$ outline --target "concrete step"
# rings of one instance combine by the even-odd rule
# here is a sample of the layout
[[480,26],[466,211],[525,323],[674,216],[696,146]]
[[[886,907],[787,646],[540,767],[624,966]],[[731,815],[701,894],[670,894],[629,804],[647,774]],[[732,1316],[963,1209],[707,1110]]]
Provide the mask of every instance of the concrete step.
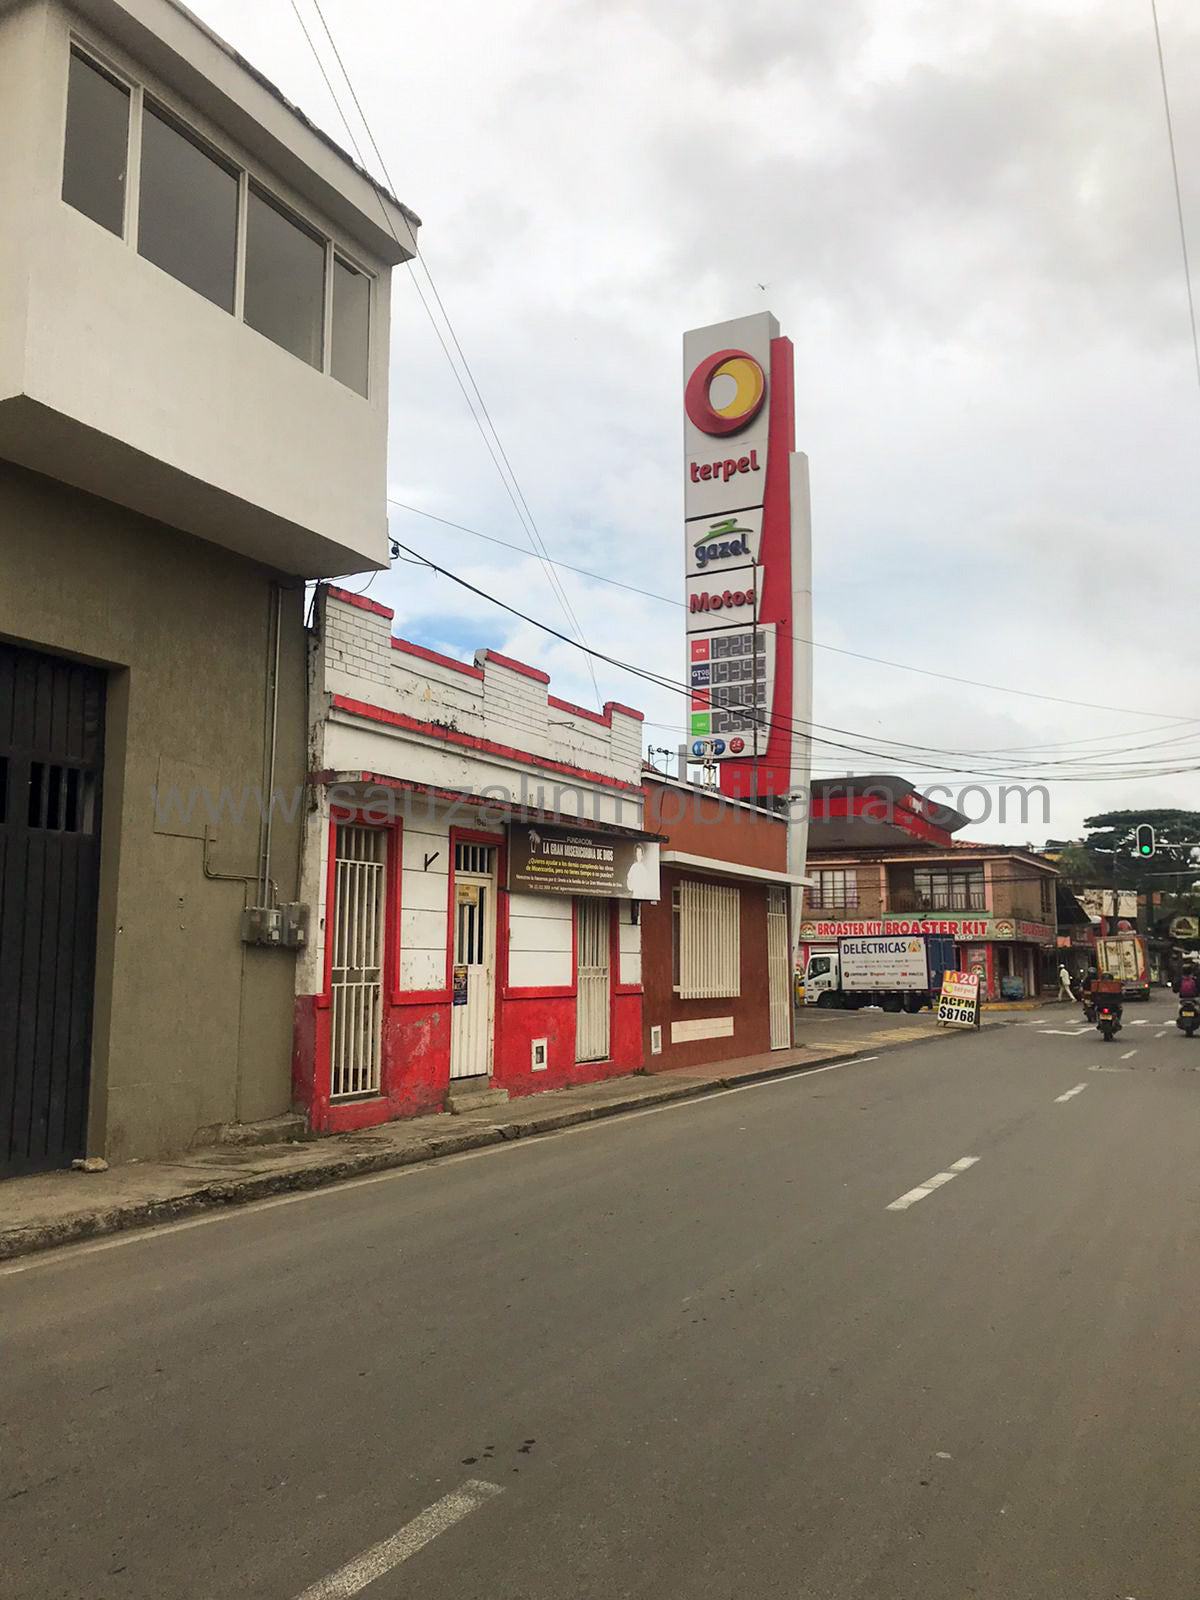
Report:
[[193,1148],[225,1145],[236,1146],[255,1146],[288,1142],[309,1137],[306,1117],[299,1113],[290,1113],[259,1121],[240,1123],[236,1122],[217,1125],[200,1130],[193,1140]]
[[447,1094],[445,1102],[446,1110],[454,1115],[470,1115],[493,1106],[508,1103],[510,1096],[506,1089],[489,1085],[482,1085],[478,1087],[451,1088]]

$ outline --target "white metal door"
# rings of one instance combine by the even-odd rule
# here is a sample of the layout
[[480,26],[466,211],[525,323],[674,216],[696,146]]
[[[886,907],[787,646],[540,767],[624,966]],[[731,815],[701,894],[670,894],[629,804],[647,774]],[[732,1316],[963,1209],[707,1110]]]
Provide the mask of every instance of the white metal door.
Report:
[[790,959],[789,952],[789,928],[786,889],[771,886],[768,891],[767,921],[768,985],[770,1021],[770,1046],[772,1050],[790,1047],[791,1041],[791,1009],[792,1001],[789,980]]
[[336,830],[333,903],[331,925],[331,1098],[338,1099],[379,1093],[380,1060],[387,836],[383,829],[341,823]]
[[455,848],[454,959],[450,1078],[489,1077],[492,1071],[494,1018],[495,850],[489,845],[458,843]]
[[576,1058],[580,1062],[607,1059],[610,1053],[610,901],[602,898],[578,897],[576,903],[577,983]]

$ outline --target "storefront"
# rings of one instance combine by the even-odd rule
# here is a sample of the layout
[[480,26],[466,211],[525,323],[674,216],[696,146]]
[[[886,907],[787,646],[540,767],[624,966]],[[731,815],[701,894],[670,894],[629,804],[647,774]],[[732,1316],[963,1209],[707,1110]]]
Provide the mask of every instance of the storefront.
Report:
[[742,1058],[789,1047],[792,1041],[792,999],[789,950],[789,896],[808,880],[788,874],[788,822],[782,813],[656,774],[645,781],[645,824],[661,834],[661,897],[643,910],[642,940],[645,1059],[647,1071]]
[[305,872],[318,913],[296,1006],[294,1093],[316,1132],[335,1131],[443,1107],[449,1096],[482,1089],[522,1095],[635,1070],[642,1058],[641,904],[658,896],[658,839],[642,827],[640,716],[614,703],[598,714],[548,695],[546,674],[487,651],[468,664],[391,638],[389,610],[328,589],[319,595],[314,654],[325,690],[311,736],[323,755],[307,829]]
[[888,916],[865,920],[805,920],[800,927],[802,966],[810,955],[833,950],[839,937],[926,933],[948,935],[955,940],[959,969],[979,973],[982,996],[989,1000],[1034,998],[1044,991],[1046,962],[1053,959],[1056,935],[1053,925],[994,916],[983,910],[968,917],[920,917]]

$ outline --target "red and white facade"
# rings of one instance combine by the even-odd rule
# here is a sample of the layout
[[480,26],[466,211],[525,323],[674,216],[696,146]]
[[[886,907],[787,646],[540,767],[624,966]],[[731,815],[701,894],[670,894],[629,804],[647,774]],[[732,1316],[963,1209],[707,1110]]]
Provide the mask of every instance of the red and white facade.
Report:
[[[390,609],[333,587],[318,592],[310,665],[310,803],[304,846],[304,898],[313,906],[312,933],[300,967],[295,1019],[294,1096],[317,1132],[345,1130],[442,1107],[451,1088],[497,1087],[515,1095],[629,1072],[642,1060],[641,932],[634,897],[658,897],[658,846],[642,829],[641,713],[612,702],[596,713],[550,695],[545,673],[487,650],[466,663],[392,637]],[[510,884],[510,858],[528,860],[531,824],[540,847],[568,857],[638,858],[636,887],[577,891],[550,876],[534,890]]]

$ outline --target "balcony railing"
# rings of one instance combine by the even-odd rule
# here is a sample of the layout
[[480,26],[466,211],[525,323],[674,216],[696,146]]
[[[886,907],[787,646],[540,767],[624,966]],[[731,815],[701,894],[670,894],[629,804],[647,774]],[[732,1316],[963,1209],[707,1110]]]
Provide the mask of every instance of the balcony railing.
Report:
[[889,910],[897,912],[921,913],[942,911],[959,912],[983,911],[987,909],[985,889],[980,888],[968,890],[960,889],[924,894],[911,890],[894,890],[889,893]]

